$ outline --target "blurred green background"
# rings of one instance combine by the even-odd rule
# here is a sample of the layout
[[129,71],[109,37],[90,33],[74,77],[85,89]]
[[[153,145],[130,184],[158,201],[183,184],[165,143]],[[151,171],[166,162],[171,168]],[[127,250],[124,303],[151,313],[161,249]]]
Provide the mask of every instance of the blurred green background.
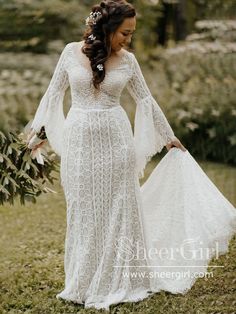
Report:
[[[236,46],[235,42],[236,34],[236,0],[140,0],[130,2],[134,4],[137,12],[137,29],[133,37],[131,48],[137,56],[150,89],[154,96],[166,115],[176,134],[193,155],[204,160],[209,160],[226,163],[232,165],[236,165],[236,106],[235,102],[236,96]],[[60,53],[67,42],[80,41],[85,28],[85,19],[88,15],[93,4],[98,1],[86,0],[72,0],[68,1],[58,0],[0,0],[0,129],[20,131],[33,116],[40,100],[47,87]],[[133,125],[135,105],[126,90],[122,96],[122,103],[128,114]],[[65,102],[65,114],[70,106],[70,94],[68,90]]]
[[[130,47],[137,57],[150,90],[165,114],[175,133],[194,157],[206,162],[211,161],[235,167],[236,163],[236,22],[236,0],[135,0],[130,2],[134,4],[137,14],[137,26]],[[80,41],[86,28],[85,19],[89,14],[92,5],[99,2],[92,0],[0,0],[0,131],[12,131],[20,133],[29,120],[33,118],[41,98],[46,90],[61,52],[66,44],[73,41]],[[133,128],[135,103],[125,89],[121,101],[129,117]],[[65,98],[65,116],[70,106],[70,90],[68,89]],[[233,184],[234,193],[230,199],[236,201],[236,191],[235,176],[227,179]],[[160,157],[167,151],[163,150]]]

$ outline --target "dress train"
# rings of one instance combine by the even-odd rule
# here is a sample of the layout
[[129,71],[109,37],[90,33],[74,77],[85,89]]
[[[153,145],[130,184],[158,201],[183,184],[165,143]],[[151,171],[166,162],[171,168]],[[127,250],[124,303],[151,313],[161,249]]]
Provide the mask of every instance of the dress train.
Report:
[[188,151],[184,152],[177,148],[171,148],[155,168],[145,183],[141,186],[142,210],[142,218],[148,259],[152,273],[151,278],[152,289],[155,291],[159,289],[168,291],[172,293],[186,293],[191,287],[197,279],[196,273],[201,275],[207,271],[208,264],[211,259],[227,252],[230,239],[236,231],[236,211],[234,207],[223,195],[213,183]]

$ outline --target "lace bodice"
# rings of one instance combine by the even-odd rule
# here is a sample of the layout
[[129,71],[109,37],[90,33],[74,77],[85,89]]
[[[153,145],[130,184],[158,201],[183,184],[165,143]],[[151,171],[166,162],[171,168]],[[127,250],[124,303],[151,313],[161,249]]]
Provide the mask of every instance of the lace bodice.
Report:
[[67,58],[67,63],[65,67],[69,74],[68,78],[71,88],[72,106],[79,106],[89,108],[103,108],[109,106],[118,105],[122,91],[125,86],[127,81],[131,75],[130,66],[128,58],[128,54],[125,50],[118,60],[114,60],[116,66],[113,64],[105,65],[106,75],[100,86],[100,91],[95,89],[92,83],[92,71],[89,64],[83,59],[88,58],[80,52],[81,45],[74,42],[68,52],[71,58]]
[[72,103],[70,107],[79,107],[90,109],[108,108],[112,106],[119,106],[122,91],[126,87],[137,104],[134,129],[134,137],[137,156],[138,173],[142,177],[144,168],[147,162],[155,153],[160,152],[164,145],[174,139],[174,134],[168,122],[161,109],[153,97],[146,83],[135,55],[131,52],[122,49],[116,57],[111,57],[105,64],[106,74],[98,92],[94,87],[92,83],[92,72],[88,58],[81,52],[82,42],[72,42],[66,45],[62,52],[49,85],[40,103],[31,126],[34,130],[39,131],[44,124],[46,130],[47,136],[52,147],[57,154],[61,156],[61,144],[62,132],[65,119],[63,111],[63,100],[66,89],[70,86]]

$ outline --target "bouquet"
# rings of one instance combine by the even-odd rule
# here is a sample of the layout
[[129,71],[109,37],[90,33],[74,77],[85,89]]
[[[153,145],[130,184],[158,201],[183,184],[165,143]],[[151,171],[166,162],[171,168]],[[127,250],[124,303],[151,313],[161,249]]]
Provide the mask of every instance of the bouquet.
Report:
[[11,132],[6,132],[0,131],[0,204],[7,202],[13,205],[15,200],[19,195],[21,204],[25,204],[26,201],[36,202],[36,198],[42,193],[52,192],[57,193],[44,184],[49,183],[53,184],[56,179],[51,173],[59,171],[58,164],[55,159],[56,155],[53,153],[49,155],[50,148],[46,136],[44,127],[43,126],[38,134],[30,130],[31,120],[24,128],[23,132],[18,135]]
[[24,131],[23,135],[25,133],[27,134],[27,138],[26,140],[28,148],[31,149],[31,154],[32,159],[36,159],[38,163],[44,165],[44,156],[47,156],[47,148],[46,143],[47,145],[47,139],[45,130],[44,125],[41,129],[39,133],[34,132],[33,129],[30,133],[29,131],[32,121],[31,121],[25,126]]

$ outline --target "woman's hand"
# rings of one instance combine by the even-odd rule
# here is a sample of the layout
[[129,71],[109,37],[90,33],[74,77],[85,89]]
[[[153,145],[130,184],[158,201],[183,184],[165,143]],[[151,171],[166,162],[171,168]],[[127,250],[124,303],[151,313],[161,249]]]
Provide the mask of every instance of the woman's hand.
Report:
[[41,143],[35,145],[32,149],[33,152],[44,145],[46,141],[47,140],[42,140],[42,142],[39,142]]
[[167,150],[169,151],[172,147],[176,147],[182,149],[180,150],[185,151],[187,150],[176,136],[171,142],[166,145]]
[[36,131],[32,130],[31,131],[28,136],[26,141],[27,145],[28,148],[32,150],[32,152],[34,152],[39,148],[43,146],[47,140],[48,139],[41,139],[36,135]]

